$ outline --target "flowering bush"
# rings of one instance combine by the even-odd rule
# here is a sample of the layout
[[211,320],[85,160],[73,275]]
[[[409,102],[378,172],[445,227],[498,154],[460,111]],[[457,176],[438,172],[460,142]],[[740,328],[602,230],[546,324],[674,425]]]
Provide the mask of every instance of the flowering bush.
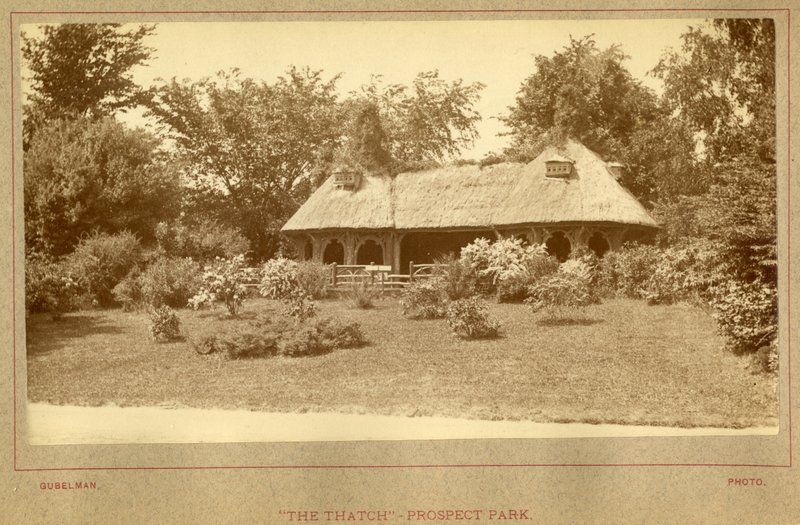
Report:
[[303,292],[298,290],[297,292],[287,297],[284,301],[286,304],[286,308],[285,313],[296,320],[297,322],[301,323],[310,318],[315,316],[316,312],[316,306],[311,297]]
[[260,292],[263,296],[275,299],[286,299],[290,296],[301,291],[315,299],[324,298],[327,294],[330,272],[328,266],[309,261],[299,262],[280,256],[266,262],[262,268],[262,274]]
[[261,285],[259,290],[262,296],[274,299],[285,299],[297,292],[298,284],[297,280],[298,264],[296,261],[280,256],[269,260],[262,266],[262,274]]
[[150,315],[151,324],[150,327],[150,333],[154,340],[160,342],[171,341],[180,338],[180,322],[176,313],[168,306],[162,306],[151,310]]
[[452,256],[441,258],[435,261],[437,265],[434,270],[434,275],[440,279],[445,293],[450,300],[454,300],[466,298],[476,295],[478,292],[478,277],[469,264],[462,258],[457,258]]
[[415,281],[405,288],[401,302],[403,309],[403,315],[410,318],[421,319],[443,318],[446,314],[446,310],[448,298],[441,278],[437,277],[433,277],[422,280]]
[[202,277],[202,284],[198,293],[189,300],[189,306],[195,309],[218,302],[223,302],[228,310],[231,316],[236,316],[240,310],[247,292],[244,283],[252,279],[252,275],[244,265],[244,258],[241,254],[229,259],[217,258],[213,264],[206,267]]
[[472,298],[457,300],[450,303],[447,308],[447,320],[448,324],[456,336],[465,339],[481,339],[497,337],[499,332],[499,324],[495,319],[490,318],[485,303],[477,297]]
[[525,297],[528,286],[538,279],[556,271],[558,267],[558,261],[548,255],[543,245],[524,246],[521,240],[514,238],[504,238],[492,243],[484,239],[479,239],[462,249],[461,261],[470,267],[475,274],[477,283],[476,287],[486,292],[496,292],[499,301],[518,301]]
[[777,291],[773,285],[760,282],[746,283],[731,280],[712,288],[709,292],[709,302],[714,309],[713,316],[717,322],[721,333],[727,337],[729,348],[735,352],[753,352],[762,347],[774,344],[777,337]]
[[79,291],[78,283],[68,272],[67,268],[62,264],[50,262],[35,258],[27,258],[25,270],[26,278],[26,309],[30,312],[49,312],[53,319],[59,319],[64,313],[74,310],[77,306],[77,298]]
[[573,316],[576,311],[597,301],[592,292],[591,281],[591,273],[587,264],[581,260],[567,260],[561,266],[557,272],[542,279],[529,287],[529,297],[525,302],[535,311],[545,311],[547,317],[553,319],[561,319]]

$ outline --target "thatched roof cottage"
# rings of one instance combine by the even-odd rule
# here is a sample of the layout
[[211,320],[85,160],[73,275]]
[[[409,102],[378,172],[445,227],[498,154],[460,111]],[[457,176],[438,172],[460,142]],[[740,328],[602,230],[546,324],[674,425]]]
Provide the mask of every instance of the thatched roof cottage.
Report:
[[549,147],[530,163],[504,163],[482,167],[476,165],[450,166],[423,171],[401,173],[393,177],[349,172],[335,173],[325,181],[284,225],[282,233],[293,241],[304,258],[327,263],[350,264],[390,264],[396,274],[406,270],[410,261],[424,263],[443,253],[456,251],[478,237],[518,236],[529,242],[545,244],[551,253],[564,260],[575,246],[585,245],[599,254],[618,248],[622,243],[652,234],[658,225],[644,208],[618,181],[623,166],[607,162],[577,141],[569,140],[559,147]]

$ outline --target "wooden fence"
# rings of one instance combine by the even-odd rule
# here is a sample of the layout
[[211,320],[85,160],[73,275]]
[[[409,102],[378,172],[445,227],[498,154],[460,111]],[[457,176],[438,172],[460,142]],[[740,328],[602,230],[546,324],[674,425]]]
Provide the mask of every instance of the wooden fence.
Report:
[[[393,274],[391,266],[385,265],[339,265],[335,263],[330,265],[330,284],[333,289],[341,291],[355,284],[362,283],[368,283],[379,288],[383,291],[400,290],[412,282],[429,278],[435,273],[436,268],[443,265],[429,264],[415,264],[412,260],[409,264],[409,274]],[[260,284],[260,279],[256,277],[259,269],[253,267],[253,278],[243,285],[255,293]]]

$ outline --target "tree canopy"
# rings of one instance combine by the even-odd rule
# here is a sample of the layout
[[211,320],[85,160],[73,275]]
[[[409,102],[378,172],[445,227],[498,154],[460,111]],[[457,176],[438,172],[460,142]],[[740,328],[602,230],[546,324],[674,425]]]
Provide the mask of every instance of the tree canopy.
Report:
[[155,224],[178,213],[179,176],[158,150],[158,139],[142,130],[131,130],[110,117],[94,120],[79,116],[78,118],[49,120],[36,134],[24,158],[24,193],[26,249],[56,255],[68,254],[82,236],[96,230],[112,233],[128,230],[144,240],[152,240]]
[[42,35],[36,38],[23,35],[22,53],[29,72],[32,92],[28,102],[47,118],[55,118],[70,114],[99,117],[112,115],[116,111],[144,104],[148,99],[148,92],[133,81],[132,70],[135,66],[146,64],[154,50],[144,45],[143,39],[154,32],[154,26],[142,25],[125,31],[120,24],[92,24],[66,24],[41,26]]

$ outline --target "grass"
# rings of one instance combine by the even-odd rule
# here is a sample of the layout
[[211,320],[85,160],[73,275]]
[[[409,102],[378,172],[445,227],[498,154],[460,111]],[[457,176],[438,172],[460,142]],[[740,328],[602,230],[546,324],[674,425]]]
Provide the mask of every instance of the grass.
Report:
[[370,310],[354,309],[344,300],[320,301],[318,314],[359,321],[370,344],[364,348],[343,350],[312,358],[274,358],[228,361],[196,354],[188,341],[202,334],[225,331],[262,312],[279,312],[280,304],[260,298],[246,302],[242,319],[226,319],[217,312],[178,311],[187,340],[159,345],[149,339],[147,314],[112,310],[72,313],[57,322],[42,314],[27,317],[28,398],[35,402],[97,406],[102,404],[236,408],[286,412],[327,411],[405,415],[431,415],[488,419],[692,426],[740,427],[777,424],[776,380],[772,376],[750,374],[745,368],[746,359],[726,352],[710,318],[700,310],[686,305],[648,306],[642,301],[612,300],[587,308],[580,324],[551,325],[538,323],[542,316],[519,304],[491,304],[489,313],[501,322],[501,339],[462,342],[451,335],[445,320],[404,320],[398,300],[389,298]]

